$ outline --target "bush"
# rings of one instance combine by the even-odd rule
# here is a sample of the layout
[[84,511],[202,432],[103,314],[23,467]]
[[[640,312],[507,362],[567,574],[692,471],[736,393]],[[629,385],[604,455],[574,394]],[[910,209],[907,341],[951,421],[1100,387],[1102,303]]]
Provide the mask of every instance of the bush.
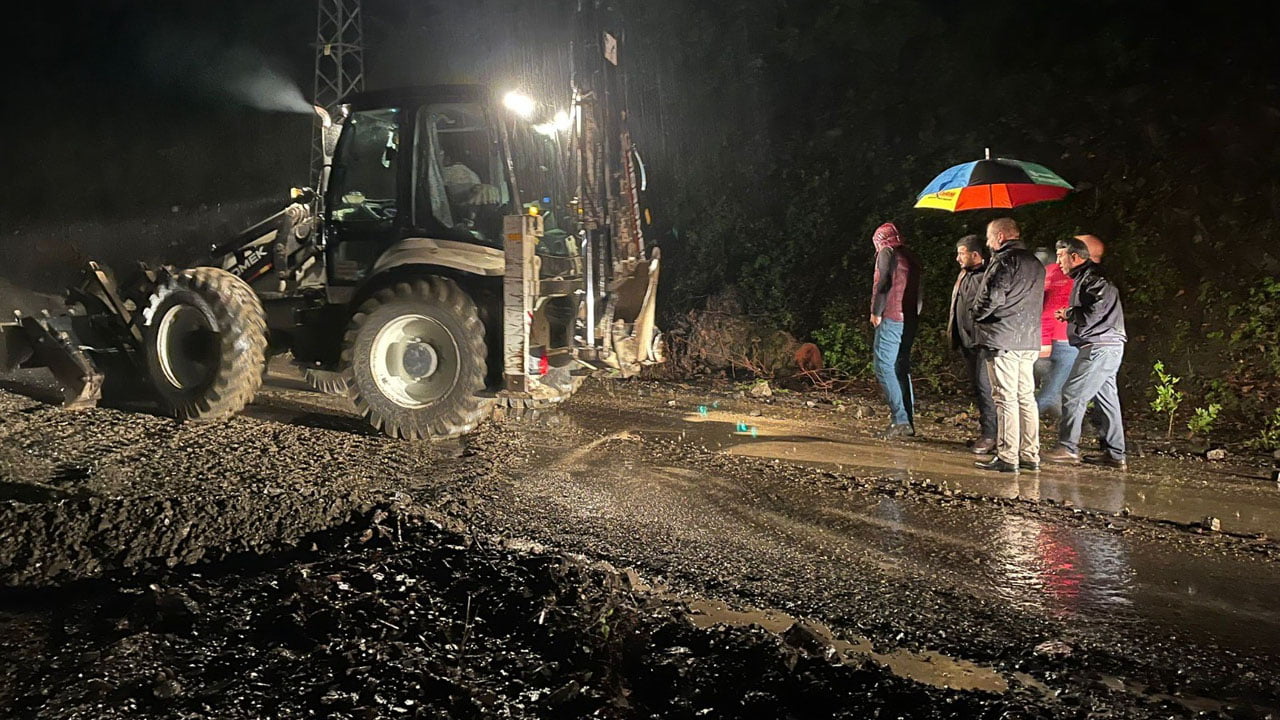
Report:
[[1250,447],[1254,449],[1269,451],[1280,449],[1280,407],[1277,407],[1271,416],[1265,420],[1265,424],[1257,436],[1246,443]]
[[1248,298],[1244,303],[1230,307],[1229,316],[1236,324],[1229,338],[1229,347],[1232,355],[1238,359],[1248,361],[1249,365],[1261,370],[1273,381],[1280,376],[1280,279],[1268,277],[1262,280],[1250,290]]
[[1163,361],[1156,361],[1153,366],[1153,372],[1156,382],[1153,388],[1155,397],[1150,403],[1150,407],[1158,413],[1167,414],[1168,418],[1168,427],[1167,436],[1171,436],[1176,412],[1184,398],[1184,393],[1175,389],[1181,378],[1166,373]]
[[734,292],[728,291],[709,298],[704,309],[691,310],[679,319],[668,334],[669,354],[666,371],[673,376],[685,377],[708,372],[725,372],[734,375],[744,371],[756,377],[773,378],[793,371],[795,350],[799,346],[793,336],[767,322],[746,317]]
[[824,365],[828,368],[836,370],[852,378],[860,378],[871,375],[873,371],[873,353],[871,333],[846,320],[836,319],[837,313],[829,311],[824,314],[825,324],[814,332],[814,338],[823,355]]
[[1214,425],[1222,408],[1221,403],[1211,403],[1207,408],[1202,407],[1195,408],[1194,415],[1188,420],[1187,427],[1193,435],[1207,435],[1211,432]]

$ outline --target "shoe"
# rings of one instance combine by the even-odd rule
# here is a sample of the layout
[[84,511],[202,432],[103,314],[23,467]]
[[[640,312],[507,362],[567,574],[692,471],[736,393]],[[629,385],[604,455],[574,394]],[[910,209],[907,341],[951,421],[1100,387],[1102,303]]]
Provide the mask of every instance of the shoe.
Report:
[[892,424],[879,434],[880,439],[890,439],[898,437],[913,437],[915,434],[914,428],[911,424],[906,423],[902,424]]
[[1081,460],[1079,455],[1068,450],[1062,446],[1058,446],[1052,450],[1042,453],[1041,459],[1057,463],[1070,464],[1079,464]]
[[1083,462],[1087,464],[1106,467],[1122,471],[1127,470],[1127,464],[1126,460],[1116,459],[1109,455],[1104,454],[1100,455],[1092,455],[1083,457]]
[[997,456],[987,461],[981,461],[975,462],[975,467],[982,469],[1005,473],[1011,473],[1016,474],[1020,471],[1018,466],[1004,461]]
[[991,454],[994,450],[996,446],[996,440],[993,438],[979,438],[973,442],[970,448],[972,453],[980,455],[984,455]]
[[1041,463],[1023,460],[1019,460],[1018,466],[1020,470],[1032,472],[1040,472],[1040,464]]

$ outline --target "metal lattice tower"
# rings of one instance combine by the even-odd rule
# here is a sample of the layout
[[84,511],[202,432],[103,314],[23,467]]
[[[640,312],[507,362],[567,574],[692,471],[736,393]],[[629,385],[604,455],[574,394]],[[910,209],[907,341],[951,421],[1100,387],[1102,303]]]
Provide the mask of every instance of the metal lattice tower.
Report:
[[[333,113],[341,98],[364,89],[363,38],[361,0],[318,0],[318,8],[313,103]],[[319,180],[323,158],[320,132],[318,128],[313,134],[311,158],[311,175],[313,184]]]

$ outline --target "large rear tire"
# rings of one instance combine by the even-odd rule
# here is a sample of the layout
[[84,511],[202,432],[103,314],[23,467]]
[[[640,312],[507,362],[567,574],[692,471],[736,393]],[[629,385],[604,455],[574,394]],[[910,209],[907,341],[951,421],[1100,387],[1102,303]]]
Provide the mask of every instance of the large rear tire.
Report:
[[347,374],[346,383],[356,407],[374,427],[393,437],[409,439],[445,439],[468,433],[489,415],[491,400],[481,397],[486,375],[485,333],[475,303],[452,279],[429,277],[385,287],[363,303],[353,317],[345,337],[342,362]]
[[174,273],[157,289],[144,313],[144,348],[151,382],[164,408],[179,418],[191,420],[220,420],[238,413],[251,401],[262,384],[267,336],[265,313],[258,297],[244,281],[223,269],[200,267]]

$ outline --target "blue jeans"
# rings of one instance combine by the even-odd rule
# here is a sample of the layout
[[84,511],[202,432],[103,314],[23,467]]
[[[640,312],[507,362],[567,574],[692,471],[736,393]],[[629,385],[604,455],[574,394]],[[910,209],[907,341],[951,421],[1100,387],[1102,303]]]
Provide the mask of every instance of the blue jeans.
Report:
[[891,411],[893,424],[914,424],[914,396],[910,373],[910,353],[916,331],[916,324],[912,322],[906,323],[885,318],[876,329],[873,345],[875,375],[882,388]]
[[1061,416],[1062,390],[1071,374],[1079,350],[1065,341],[1054,341],[1052,345],[1051,356],[1037,360],[1037,379],[1040,385],[1036,395],[1038,411],[1041,416],[1052,415]]
[[1063,412],[1059,428],[1059,444],[1072,453],[1078,453],[1082,422],[1090,401],[1094,403],[1089,412],[1091,422],[1099,434],[1099,444],[1104,453],[1117,460],[1125,460],[1125,444],[1120,403],[1115,379],[1123,357],[1124,345],[1086,345],[1079,348],[1079,353],[1063,391]]

